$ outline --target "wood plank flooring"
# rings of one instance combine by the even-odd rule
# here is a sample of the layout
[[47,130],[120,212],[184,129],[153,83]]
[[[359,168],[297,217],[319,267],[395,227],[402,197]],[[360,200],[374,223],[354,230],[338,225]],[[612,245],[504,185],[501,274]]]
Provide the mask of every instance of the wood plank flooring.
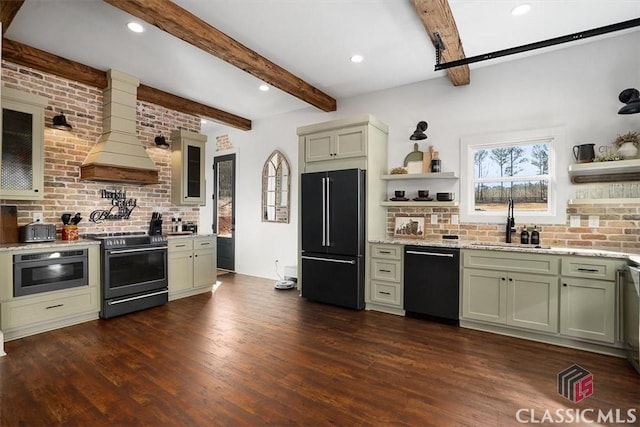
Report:
[[[271,281],[227,273],[216,292],[174,301],[164,306],[108,320],[98,320],[5,343],[8,356],[0,359],[0,424],[4,426],[240,426],[285,425],[502,426],[518,425],[515,415],[520,408],[529,408],[520,418],[540,420],[546,410],[571,409],[620,410],[625,418],[631,408],[640,420],[640,377],[621,359],[377,312],[355,311],[304,301],[296,290],[276,291]],[[557,394],[556,375],[576,362],[594,375],[594,394],[576,404]]]

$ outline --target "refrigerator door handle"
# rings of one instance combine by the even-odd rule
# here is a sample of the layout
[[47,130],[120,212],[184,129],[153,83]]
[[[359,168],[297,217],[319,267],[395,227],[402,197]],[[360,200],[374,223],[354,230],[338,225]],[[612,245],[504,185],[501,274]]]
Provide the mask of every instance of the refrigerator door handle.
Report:
[[331,246],[330,238],[331,234],[330,233],[330,222],[331,214],[330,216],[331,211],[330,204],[331,197],[330,186],[330,178],[326,178],[326,246]]
[[311,256],[304,256],[304,255],[300,257],[303,259],[319,261],[331,262],[335,263],[350,264],[356,264],[356,260],[344,260],[328,258],[315,257]]
[[326,241],[326,225],[327,219],[326,215],[327,211],[326,206],[326,182],[327,178],[322,178],[322,246],[327,246]]

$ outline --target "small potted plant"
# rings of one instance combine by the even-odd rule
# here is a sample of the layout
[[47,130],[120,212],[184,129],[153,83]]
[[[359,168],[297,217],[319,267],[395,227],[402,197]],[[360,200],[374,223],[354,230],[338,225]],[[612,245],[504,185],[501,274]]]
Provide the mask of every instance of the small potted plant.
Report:
[[629,132],[621,135],[619,134],[613,143],[617,150],[617,154],[622,156],[625,159],[632,159],[636,157],[638,153],[638,147],[640,144],[640,132],[634,131]]

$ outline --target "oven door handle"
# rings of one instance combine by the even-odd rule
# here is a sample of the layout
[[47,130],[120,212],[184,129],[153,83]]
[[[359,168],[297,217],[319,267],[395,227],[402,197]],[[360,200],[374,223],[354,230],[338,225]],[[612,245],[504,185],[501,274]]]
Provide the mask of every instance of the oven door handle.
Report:
[[109,250],[108,253],[111,254],[123,254],[127,253],[146,252],[162,250],[166,250],[168,248],[165,246],[157,247],[156,245],[156,247],[146,248],[131,249],[115,250]]
[[122,299],[110,301],[109,300],[108,305],[114,305],[132,301],[151,297],[168,293],[168,290],[161,290],[161,291],[150,293]]

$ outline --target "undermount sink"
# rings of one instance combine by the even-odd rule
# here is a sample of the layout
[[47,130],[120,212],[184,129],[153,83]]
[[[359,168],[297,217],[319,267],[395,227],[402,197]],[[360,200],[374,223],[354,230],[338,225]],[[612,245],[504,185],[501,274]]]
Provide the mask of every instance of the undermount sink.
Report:
[[551,247],[547,245],[540,245],[522,244],[514,243],[492,242],[473,242],[469,244],[472,246],[481,246],[502,247],[507,248],[530,249],[551,249]]

